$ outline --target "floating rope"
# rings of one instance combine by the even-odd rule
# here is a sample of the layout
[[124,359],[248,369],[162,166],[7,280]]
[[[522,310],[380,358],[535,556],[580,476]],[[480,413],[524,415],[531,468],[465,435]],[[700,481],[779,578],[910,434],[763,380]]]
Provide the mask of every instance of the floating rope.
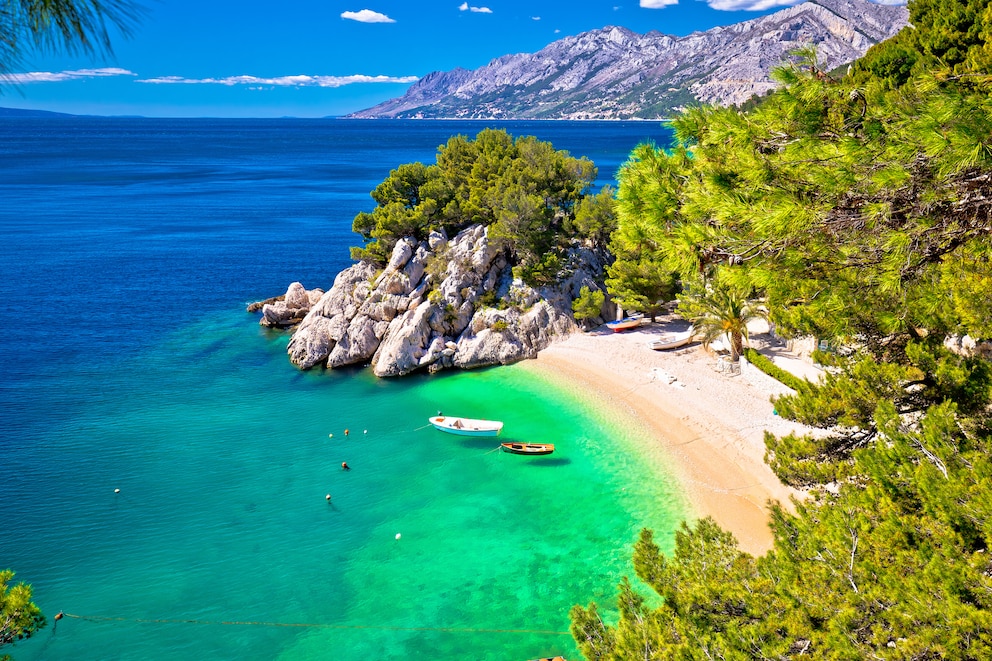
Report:
[[359,629],[399,631],[425,631],[456,633],[502,633],[556,635],[571,635],[566,631],[518,629],[490,629],[447,627],[414,627],[371,625],[352,625],[317,623],[290,623],[259,621],[222,621],[191,619],[154,619],[80,615],[69,613],[62,613],[64,617],[96,622],[118,622],[172,624],[220,625],[229,626],[255,626],[301,628],[348,629]]

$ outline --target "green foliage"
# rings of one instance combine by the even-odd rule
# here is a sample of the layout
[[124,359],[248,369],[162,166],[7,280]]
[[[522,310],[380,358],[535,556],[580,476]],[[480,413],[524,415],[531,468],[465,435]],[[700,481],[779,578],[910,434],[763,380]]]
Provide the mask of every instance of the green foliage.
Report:
[[398,240],[406,236],[422,241],[433,231],[442,230],[450,236],[476,223],[489,227],[489,237],[508,252],[517,264],[519,273],[532,285],[557,281],[565,264],[565,249],[575,240],[603,241],[613,226],[611,193],[585,198],[597,174],[594,165],[585,158],[576,159],[531,136],[513,138],[503,130],[485,129],[473,141],[458,135],[438,149],[435,165],[416,163],[399,166],[371,194],[377,205],[373,211],[357,214],[352,229],[366,239],[365,246],[351,249],[352,258],[385,264]]
[[504,319],[497,319],[492,323],[490,327],[492,331],[501,333],[505,331],[509,328],[508,322]]
[[572,609],[572,631],[587,659],[675,658],[682,659],[884,659],[931,658],[981,660],[992,654],[992,583],[987,548],[992,535],[992,451],[989,434],[976,438],[963,428],[952,404],[929,409],[915,430],[906,429],[893,409],[881,407],[876,422],[888,440],[884,447],[854,453],[852,471],[865,479],[844,482],[834,491],[819,490],[797,505],[795,515],[773,507],[774,549],[757,559],[739,551],[733,537],[705,518],[693,527],[682,525],[671,558],[660,553],[649,532],[643,532],[634,552],[636,574],[664,598],[661,606],[651,611],[624,580],[620,587],[619,620],[615,626],[605,625],[594,607]]
[[752,348],[748,347],[743,349],[742,355],[755,367],[790,388],[797,391],[804,390],[808,382],[796,376],[776,365],[767,357]]
[[990,168],[992,161],[992,103],[988,92],[922,80],[914,90],[895,93],[852,89],[798,67],[788,69],[794,84],[772,96],[748,116],[729,109],[694,109],[673,122],[680,145],[666,153],[650,146],[639,147],[621,170],[618,194],[618,227],[612,243],[618,261],[610,270],[609,290],[619,299],[637,290],[643,273],[674,273],[684,283],[703,275],[709,282],[763,294],[773,322],[785,333],[860,342],[879,358],[897,351],[921,328],[933,333],[983,331],[988,325],[981,306],[966,318],[963,296],[973,299],[967,278],[948,278],[947,260],[971,263],[982,275],[990,243],[988,228]]
[[745,295],[729,286],[708,286],[697,282],[684,294],[678,296],[680,315],[692,322],[704,346],[724,337],[729,338],[731,359],[736,362],[744,349],[744,343],[748,336],[747,324],[752,320],[763,317],[764,313],[748,301]]
[[813,51],[775,74],[787,85],[746,114],[731,109],[695,108],[673,122],[679,144],[668,152],[640,146],[621,171],[614,245],[691,285],[686,300],[702,310],[704,296],[759,296],[780,331],[788,335],[811,334],[836,347],[825,379],[774,401],[780,415],[821,428],[811,435],[766,436],[766,460],[784,482],[809,490],[792,514],[773,506],[774,548],[757,560],[740,552],[732,538],[708,520],[679,531],[673,556],[663,556],[648,533],[635,545],[636,574],[664,599],[655,610],[622,581],[616,625],[605,624],[595,606],[572,609],[573,633],[587,659],[992,659],[992,366],[981,358],[956,355],[942,345],[949,334],[989,338],[992,327],[989,298],[992,203],[992,90],[987,65],[991,11],[987,2],[910,0],[916,34],[904,33],[869,57],[850,81],[838,82],[819,70]]
[[992,33],[992,13],[988,0],[913,0],[908,4],[911,27],[906,27],[895,36],[874,46],[854,65],[853,80],[856,84],[878,83],[891,88],[903,86],[917,76],[930,71],[942,69],[956,75],[976,73],[982,75],[989,74],[992,51],[988,40]]
[[0,7],[0,74],[9,73],[20,63],[25,53],[33,49],[39,49],[70,54],[112,53],[108,23],[112,24],[125,36],[130,35],[144,9],[130,0],[5,0]]
[[573,313],[576,320],[584,322],[599,317],[602,311],[602,307],[605,301],[605,293],[598,289],[592,290],[585,286],[581,288],[579,297],[574,300],[572,304]]
[[[3,569],[0,573],[0,647],[12,644],[20,640],[30,637],[46,624],[45,618],[38,607],[31,601],[32,593],[30,585],[22,583],[10,585],[15,572]],[[9,656],[0,656],[0,661],[9,661]]]
[[676,294],[676,279],[672,269],[665,264],[664,243],[657,238],[670,229],[677,198],[668,178],[674,169],[654,145],[644,144],[637,147],[619,174],[620,185],[616,204],[617,226],[608,245],[616,260],[607,269],[606,287],[614,300],[624,309],[642,311],[653,315]]
[[901,416],[918,416],[931,407],[953,401],[958,412],[972,416],[985,416],[992,397],[992,367],[984,360],[955,355],[940,346],[917,342],[906,346],[903,363],[881,363],[864,353],[835,358],[833,371],[827,373],[820,384],[809,384],[796,394],[778,397],[774,403],[780,415],[831,431],[813,438],[766,438],[766,459],[782,480],[795,486],[807,486],[831,482],[846,476],[855,451],[873,444],[879,435],[876,419],[880,407],[893,407]]
[[606,245],[617,226],[616,211],[615,190],[610,186],[604,186],[602,190],[595,195],[583,197],[576,208],[574,226],[580,237],[588,238],[596,245]]

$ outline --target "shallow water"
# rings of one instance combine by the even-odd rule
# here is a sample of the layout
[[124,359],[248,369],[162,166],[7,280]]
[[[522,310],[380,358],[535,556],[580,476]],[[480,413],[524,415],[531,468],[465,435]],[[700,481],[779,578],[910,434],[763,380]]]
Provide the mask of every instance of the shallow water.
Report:
[[[0,191],[8,202],[0,213],[0,281],[5,282],[8,321],[0,349],[6,375],[0,387],[0,498],[4,513],[0,563],[34,586],[35,599],[50,618],[47,629],[11,650],[17,659],[357,659],[361,658],[522,659],[577,652],[567,632],[569,607],[592,600],[611,607],[619,577],[631,573],[630,548],[640,528],[649,525],[666,541],[688,509],[657,460],[641,451],[644,432],[524,366],[390,380],[374,379],[367,369],[299,373],[285,357],[286,335],[261,329],[242,303],[282,292],[291,280],[324,287],[347,261],[351,215],[371,206],[366,193],[397,163],[429,159],[452,123],[389,124],[389,141],[373,125],[155,120],[66,120],[47,125],[34,121],[0,127]],[[557,141],[600,146],[603,161],[618,164],[650,126],[539,124],[535,134],[579,155],[583,151]],[[556,443],[551,457],[521,457],[496,452],[497,440],[449,436],[426,426],[435,411],[505,421],[502,438]],[[59,610],[76,617],[51,621]]]

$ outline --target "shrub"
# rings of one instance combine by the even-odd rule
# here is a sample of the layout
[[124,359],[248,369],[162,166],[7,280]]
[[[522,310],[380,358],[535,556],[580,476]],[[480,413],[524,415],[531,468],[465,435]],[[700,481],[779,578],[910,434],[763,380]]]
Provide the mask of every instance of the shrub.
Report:
[[790,373],[774,364],[770,359],[752,348],[746,347],[743,352],[744,356],[753,366],[792,389],[798,392],[802,392],[807,388],[808,384],[806,381]]

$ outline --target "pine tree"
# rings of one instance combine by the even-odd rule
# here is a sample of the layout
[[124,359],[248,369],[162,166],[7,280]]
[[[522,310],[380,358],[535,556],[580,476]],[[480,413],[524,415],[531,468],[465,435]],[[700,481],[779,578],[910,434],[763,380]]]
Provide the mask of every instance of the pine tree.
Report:
[[[671,558],[661,554],[647,531],[635,547],[635,571],[662,599],[661,607],[649,609],[626,581],[620,586],[616,625],[605,624],[596,605],[573,608],[573,634],[587,658],[728,659],[987,659],[992,651],[992,365],[978,355],[957,355],[943,344],[952,335],[990,338],[992,319],[987,284],[992,278],[992,97],[988,69],[972,68],[988,51],[973,35],[988,35],[988,2],[909,3],[918,34],[890,45],[890,54],[909,53],[909,77],[896,84],[886,76],[905,74],[896,56],[868,75],[837,82],[819,69],[812,50],[776,73],[786,86],[748,112],[711,108],[692,109],[674,122],[678,145],[669,151],[643,145],[624,166],[618,193],[617,245],[644,246],[627,261],[674,274],[682,284],[704,280],[711,292],[757,292],[781,334],[815,334],[835,347],[826,381],[775,401],[779,414],[823,428],[815,436],[766,437],[768,461],[782,479],[809,491],[792,514],[773,506],[774,549],[761,558],[751,558],[709,520],[681,529]],[[632,287],[618,270],[611,291]]]

